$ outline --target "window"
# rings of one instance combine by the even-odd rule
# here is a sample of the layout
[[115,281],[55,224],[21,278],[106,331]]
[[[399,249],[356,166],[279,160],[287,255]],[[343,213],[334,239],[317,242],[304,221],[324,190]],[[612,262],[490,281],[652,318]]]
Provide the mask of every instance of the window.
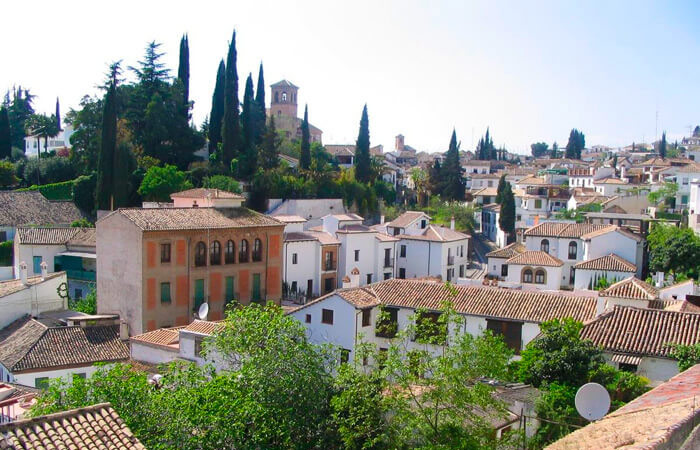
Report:
[[375,334],[377,337],[394,338],[398,330],[398,308],[386,307],[380,309],[375,324]]
[[324,269],[327,270],[335,270],[335,267],[333,259],[333,253],[329,251],[324,253]]
[[324,281],[324,293],[326,293],[330,292],[334,290],[335,278],[326,278]]
[[249,255],[248,242],[247,240],[243,239],[240,246],[239,253],[239,262],[243,263],[244,262],[248,262]]
[[291,285],[291,291],[292,293],[296,293],[297,291],[297,281],[293,281]]
[[406,245],[401,245],[400,248],[400,257],[405,258],[406,256]]
[[202,357],[203,347],[202,348],[203,338],[201,337],[195,337],[194,344],[194,353],[196,357]]
[[459,268],[459,277],[462,278],[464,277],[465,269],[464,265],[460,265]]
[[548,253],[549,253],[550,248],[548,239],[543,239],[541,242],[540,247],[541,251]]
[[196,279],[195,282],[195,310],[199,310],[198,309],[204,301],[204,279]]
[[227,276],[225,279],[225,304],[227,305],[231,302],[235,300],[234,283],[234,277],[232,276]]
[[632,373],[636,373],[638,368],[638,365],[634,364],[623,363],[619,363],[619,370]]
[[525,283],[532,283],[533,277],[533,272],[532,270],[528,268],[523,271],[522,278],[522,282]]
[[274,96],[275,102],[276,103],[280,102],[279,101],[279,92],[275,92]]
[[312,279],[308,279],[307,281],[307,285],[306,296],[308,298],[312,296],[313,292],[313,281]]
[[501,267],[501,276],[503,277],[507,277],[508,275],[508,266],[507,264],[503,264]]
[[252,275],[252,291],[251,296],[253,301],[257,301],[256,302],[261,300],[261,275],[258,273],[256,273]]
[[229,240],[226,245],[225,254],[225,264],[233,264],[235,261],[235,243],[231,240]]
[[282,94],[282,102],[286,102],[287,100],[287,94],[288,93],[284,92]]
[[362,327],[370,326],[371,324],[371,309],[366,309],[362,310]]
[[322,309],[322,323],[332,325],[333,323],[333,310],[326,309]]
[[571,259],[576,259],[577,255],[577,244],[575,241],[571,241],[568,246],[568,258]]
[[306,314],[305,317],[305,323],[311,323],[311,314]]
[[405,279],[406,277],[406,273],[405,268],[399,268],[399,278],[401,279]]
[[206,266],[206,244],[200,241],[196,244],[195,253],[195,266]]
[[160,283],[161,303],[171,303],[171,299],[170,284],[169,282],[162,282],[164,283]]
[[355,250],[354,253],[354,261],[359,261],[360,250]]
[[341,364],[345,364],[349,362],[350,350],[342,348],[340,352],[340,360]]
[[258,262],[262,261],[262,244],[261,240],[256,238],[254,241],[254,245],[253,250],[252,259],[254,262]]
[[422,229],[426,228],[427,224],[427,221],[424,219],[422,219],[421,222],[421,229]]
[[292,256],[292,264],[297,264],[297,255],[298,257],[297,253],[293,253]]
[[536,209],[541,209],[542,207],[542,200],[540,199],[536,199],[534,203],[535,210]]
[[385,280],[387,280],[391,278],[391,273],[387,272],[388,273],[384,273],[383,278]]
[[575,281],[575,269],[576,268],[572,267],[570,269],[570,284],[573,285]]
[[535,273],[535,283],[538,284],[545,284],[546,276],[546,272],[542,269],[537,269]]
[[160,245],[161,249],[161,263],[169,263],[171,260],[171,244],[169,243],[163,243]]
[[372,282],[372,274],[367,274],[366,280],[367,278],[367,284],[371,284]]
[[513,350],[514,350],[515,354],[519,354],[521,349],[522,341],[522,322],[513,322],[487,319],[487,329],[491,331],[494,335],[498,335],[502,336],[507,346]]
[[211,243],[210,252],[210,265],[220,265],[221,263],[221,247],[220,242],[215,240]]
[[40,256],[33,256],[33,270],[35,275],[41,274],[41,269],[42,257]]
[[38,377],[36,378],[35,379],[35,387],[39,389],[44,389],[48,388],[49,382],[49,378],[47,377]]

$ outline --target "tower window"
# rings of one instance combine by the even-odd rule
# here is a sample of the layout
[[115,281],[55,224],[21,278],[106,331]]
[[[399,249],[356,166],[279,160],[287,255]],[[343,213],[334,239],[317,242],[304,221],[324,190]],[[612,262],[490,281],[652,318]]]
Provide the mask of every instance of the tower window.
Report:
[[288,93],[284,92],[282,94],[282,102],[286,102],[287,100],[287,94]]
[[277,92],[275,92],[274,97],[275,103],[278,103],[279,101],[279,93]]

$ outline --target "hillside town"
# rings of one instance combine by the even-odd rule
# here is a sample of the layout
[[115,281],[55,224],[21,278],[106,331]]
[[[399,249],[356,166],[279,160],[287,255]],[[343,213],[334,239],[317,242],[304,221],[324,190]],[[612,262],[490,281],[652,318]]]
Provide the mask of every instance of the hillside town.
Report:
[[[565,146],[536,141],[526,153],[495,145],[490,127],[471,148],[453,130],[450,136],[433,136],[437,151],[412,147],[410,130],[398,130],[390,146],[371,140],[370,102],[362,107],[356,141],[335,141],[321,130],[326,119],[298,101],[303,79],[266,84],[262,62],[256,76],[239,77],[235,30],[217,72],[210,113],[201,127],[191,118],[189,35],[181,37],[177,75],[168,75],[158,42],[150,42],[137,68],[111,64],[102,89],[66,112],[41,113],[33,109],[36,87],[10,86],[0,109],[0,449],[87,448],[247,448],[690,449],[700,448],[700,170],[700,124],[673,142],[662,129],[653,140],[615,147],[589,141],[583,131],[573,127]],[[582,415],[583,388],[589,384],[601,385],[607,405],[595,419]]]

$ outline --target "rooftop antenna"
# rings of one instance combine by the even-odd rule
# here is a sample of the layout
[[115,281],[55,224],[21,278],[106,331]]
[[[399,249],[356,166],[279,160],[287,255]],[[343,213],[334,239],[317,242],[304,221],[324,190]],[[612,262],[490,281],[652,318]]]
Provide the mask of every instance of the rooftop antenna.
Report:
[[578,412],[581,416],[589,421],[595,421],[605,416],[609,410],[611,403],[609,394],[603,386],[597,383],[587,383],[579,388],[575,397],[575,405]]

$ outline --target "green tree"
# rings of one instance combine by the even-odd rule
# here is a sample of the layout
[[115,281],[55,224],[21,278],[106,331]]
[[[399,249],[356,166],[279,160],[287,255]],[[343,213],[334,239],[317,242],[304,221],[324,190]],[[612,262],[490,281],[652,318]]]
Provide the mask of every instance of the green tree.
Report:
[[115,196],[120,194],[115,191],[115,167],[121,167],[121,162],[117,163],[118,154],[117,149],[117,101],[116,96],[117,80],[120,68],[119,63],[114,63],[110,68],[110,85],[105,96],[103,106],[100,153],[98,158],[96,196],[96,208],[99,210],[112,210],[120,205],[115,200]]
[[460,163],[459,152],[459,146],[457,142],[456,132],[454,129],[450,141],[449,147],[445,157],[445,160],[440,172],[443,185],[441,193],[445,200],[460,201],[464,200],[465,196],[466,182],[463,176],[463,170]]
[[9,118],[7,108],[3,106],[4,107],[0,107],[0,159],[10,159],[12,146],[12,141]]
[[442,195],[442,190],[444,185],[442,178],[442,168],[439,159],[435,158],[432,165],[429,170],[428,175],[428,186],[430,191],[432,195]]
[[265,85],[262,62],[260,62],[255,98],[255,103],[256,107],[255,110],[256,118],[255,143],[259,146],[263,139],[266,129],[266,113],[265,90]]
[[249,180],[255,172],[258,161],[256,136],[257,120],[256,106],[254,102],[253,83],[251,73],[246,80],[244,95],[243,107],[241,116],[242,130],[242,153],[239,159],[239,176],[245,180]]
[[0,187],[5,188],[13,186],[17,184],[19,180],[15,175],[15,167],[13,163],[7,160],[0,160]]
[[560,154],[559,150],[558,145],[555,141],[552,146],[552,148],[550,158],[554,159],[559,158]]
[[261,167],[265,170],[269,170],[277,168],[279,165],[279,151],[281,138],[277,133],[273,116],[271,116],[263,137],[259,152]]
[[241,144],[239,117],[238,82],[237,68],[236,33],[234,30],[227,57],[226,64],[226,70],[224,88],[224,108],[222,134],[222,161],[225,167],[230,167],[231,161],[238,156]]
[[69,307],[71,310],[81,312],[87,314],[93,315],[97,313],[97,299],[96,290],[92,289],[84,298],[76,299],[69,299]]
[[659,155],[662,159],[666,158],[667,152],[667,146],[666,133],[665,130],[662,134],[662,138],[658,145],[658,151]]
[[507,237],[507,242],[512,242],[515,237],[515,214],[516,216],[514,194],[513,194],[510,183],[506,183],[503,193],[499,219],[499,227],[503,230]]
[[6,96],[3,105],[8,111],[12,147],[18,148],[24,151],[25,147],[24,140],[26,136],[26,126],[25,122],[34,114],[34,111],[32,103],[35,96],[30,93],[30,91],[19,86],[15,90],[13,87],[13,92],[12,101],[9,100],[9,92]]
[[647,197],[650,202],[656,206],[658,206],[661,202],[670,203],[675,197],[678,190],[678,184],[673,182],[664,182],[662,186],[658,189],[649,193]]
[[155,166],[148,169],[137,192],[147,201],[159,201],[164,202],[170,200],[170,194],[192,188],[192,184],[188,181],[184,172],[178,170],[176,166],[170,165],[166,165],[162,167]]
[[498,204],[502,204],[504,191],[508,182],[506,180],[506,174],[504,173],[499,179],[498,185],[497,188],[497,195],[495,201]]
[[73,132],[70,137],[71,149],[71,158],[81,170],[81,173],[89,173],[97,169],[99,156],[101,147],[101,131],[103,119],[103,100],[96,97],[91,97],[86,95],[81,99],[78,110],[70,109],[66,115],[66,122],[73,127]]
[[213,175],[213,176],[204,178],[203,187],[208,188],[213,188],[235,193],[241,193],[242,191],[239,182],[233,178],[228,176],[222,175]]
[[55,113],[54,117],[56,118],[56,128],[58,131],[62,131],[61,123],[61,119],[60,108],[59,98],[57,96],[55,108]]
[[698,264],[700,257],[700,238],[689,228],[679,228],[672,225],[665,225],[660,223],[653,226],[647,237],[649,252],[649,270],[653,272],[659,271],[674,274],[678,277],[698,279],[700,275],[700,268]]
[[[311,165],[310,140],[309,124],[308,119],[308,105],[305,105],[304,118],[301,125],[301,131],[302,135],[301,140],[301,150],[300,154],[299,167],[303,170],[308,170]],[[359,143],[359,137],[358,140]],[[357,159],[357,153],[356,156]]]
[[183,102],[185,106],[184,110],[187,114],[186,119],[189,120],[189,83],[190,75],[189,52],[189,46],[188,35],[186,34],[182,36],[180,43],[178,74],[178,79],[182,85],[183,89]]
[[356,180],[362,183],[366,183],[370,182],[370,167],[371,163],[370,156],[370,137],[368,115],[367,110],[367,106],[365,103],[362,113],[357,141],[356,140],[355,158],[354,156],[355,176]]
[[223,58],[219,64],[216,78],[216,82],[212,98],[212,104],[209,119],[209,127],[208,131],[209,145],[209,153],[213,154],[217,152],[218,146],[222,139],[222,126],[225,107],[224,102],[224,88],[226,73],[226,67]]
[[677,344],[673,345],[671,356],[678,361],[679,371],[684,371],[697,364],[700,364],[700,343],[692,345],[687,345]]
[[548,154],[549,152],[549,147],[547,143],[543,142],[539,142],[531,144],[531,152],[533,157],[538,158],[539,158]]
[[573,159],[581,159],[581,155],[582,151],[585,147],[585,135],[581,132],[575,128],[571,130],[568,142],[566,148],[566,158]]

